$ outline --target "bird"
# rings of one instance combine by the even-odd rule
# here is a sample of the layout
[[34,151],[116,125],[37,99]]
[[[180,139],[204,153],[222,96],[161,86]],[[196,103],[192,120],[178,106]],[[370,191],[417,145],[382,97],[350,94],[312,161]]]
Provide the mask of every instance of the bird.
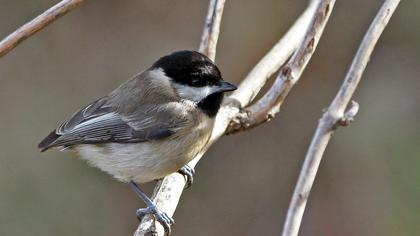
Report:
[[136,214],[139,219],[149,213],[164,226],[165,232],[170,234],[171,227],[174,222],[172,218],[158,208],[154,202],[142,191],[138,184],[160,179],[177,171],[185,175],[190,185],[195,170],[187,165],[204,147],[209,140],[215,121],[215,117],[222,103],[225,93],[237,89],[235,85],[224,80],[219,69],[211,59],[199,52],[188,50],[180,50],[161,57],[147,69],[131,78],[109,93],[85,106],[63,121],[47,136],[39,143],[38,148],[43,152],[51,148],[75,152],[78,156],[89,164],[109,174],[121,182],[128,183],[135,192],[145,203],[148,207],[137,210]]

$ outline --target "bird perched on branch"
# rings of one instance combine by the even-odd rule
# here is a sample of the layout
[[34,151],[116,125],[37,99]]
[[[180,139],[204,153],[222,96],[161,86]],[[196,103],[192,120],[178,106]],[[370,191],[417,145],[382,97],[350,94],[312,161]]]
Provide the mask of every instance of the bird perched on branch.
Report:
[[100,98],[86,106],[64,121],[38,145],[42,152],[52,147],[67,150],[75,151],[79,156],[90,164],[108,173],[120,181],[129,183],[134,190],[146,203],[147,208],[137,210],[137,215],[140,219],[146,214],[151,214],[164,226],[166,233],[170,232],[170,227],[173,223],[173,219],[156,207],[136,183],[143,183],[162,178],[174,172],[179,171],[185,175],[192,181],[193,170],[187,165],[203,148],[210,138],[214,123],[214,119],[221,105],[225,92],[237,89],[234,85],[223,80],[220,72],[216,65],[203,54],[193,51],[178,51],[168,55],[164,56],[157,60],[150,68],[128,80],[106,96]]

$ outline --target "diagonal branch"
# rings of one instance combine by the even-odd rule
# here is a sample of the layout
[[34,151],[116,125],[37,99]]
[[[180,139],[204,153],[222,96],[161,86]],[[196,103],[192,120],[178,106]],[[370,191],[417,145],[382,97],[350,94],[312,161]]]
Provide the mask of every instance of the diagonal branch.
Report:
[[239,118],[232,122],[229,128],[229,133],[233,133],[238,131],[242,131],[256,126],[272,119],[279,110],[285,99],[293,87],[298,81],[302,73],[313,54],[328,20],[335,1],[335,0],[323,0],[319,1],[314,1],[317,9],[315,14],[311,21],[310,27],[307,30],[303,42],[285,66],[281,70],[273,85],[263,97],[256,103],[244,109]]
[[282,235],[285,236],[297,236],[309,194],[315,178],[322,157],[328,143],[336,127],[340,125],[348,125],[357,113],[359,105],[353,101],[349,109],[345,111],[368,63],[371,54],[381,34],[388,23],[400,0],[385,0],[385,1],[366,33],[343,83],[340,88],[336,96],[320,120],[313,138],[306,155],[305,160],[296,185],[288,211]]
[[6,54],[14,48],[20,43],[24,40],[28,38],[65,14],[76,7],[85,0],[63,0],[29,22],[22,26],[5,38],[0,42],[0,58]]
[[310,24],[314,14],[315,14],[319,0],[311,0],[307,8],[288,31],[273,47],[256,65],[243,80],[236,91],[230,97],[240,102],[241,107],[245,107],[254,99],[270,77],[283,65],[296,50],[302,42],[304,38],[306,30]]
[[[221,108],[218,113],[212,135],[205,149],[192,160],[189,165],[194,168],[200,159],[212,144],[225,134],[229,123],[240,113],[238,102],[243,106],[248,105],[271,75],[286,61],[303,40],[305,33],[310,26],[316,13],[319,9],[321,0],[313,0],[305,11],[295,23],[288,32],[258,64],[251,72],[231,97]],[[152,198],[153,200],[161,210],[172,216],[177,206],[185,185],[185,179],[179,173],[173,173],[157,183]],[[137,236],[149,235],[153,232],[156,235],[163,235],[163,228],[159,223],[155,223],[151,217],[146,216],[142,221],[134,235]],[[210,44],[206,43],[207,37],[217,37],[219,29],[210,31],[215,35],[203,36],[200,50],[204,52],[215,51],[216,44]],[[218,8],[216,2],[221,3],[220,1],[211,0],[209,8],[209,15],[214,13],[222,15],[222,11],[212,10]],[[208,25],[207,22],[216,22],[220,25],[220,21],[211,20],[207,17],[205,28],[203,35],[206,35],[210,28],[215,28]],[[204,49],[207,47],[212,47],[212,49]]]

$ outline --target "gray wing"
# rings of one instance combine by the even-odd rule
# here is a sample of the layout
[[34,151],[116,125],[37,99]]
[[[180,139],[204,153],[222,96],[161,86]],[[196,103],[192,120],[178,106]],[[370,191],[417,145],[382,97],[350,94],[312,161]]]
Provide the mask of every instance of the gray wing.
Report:
[[120,143],[130,143],[161,139],[168,137],[175,133],[182,125],[186,120],[181,118],[175,119],[176,115],[176,111],[172,109],[157,109],[153,106],[148,106],[140,107],[129,117],[116,111],[107,102],[107,98],[105,97],[90,104],[66,120],[56,129],[49,134],[38,146],[42,152],[52,147],[66,147],[78,144],[89,144],[115,142]]

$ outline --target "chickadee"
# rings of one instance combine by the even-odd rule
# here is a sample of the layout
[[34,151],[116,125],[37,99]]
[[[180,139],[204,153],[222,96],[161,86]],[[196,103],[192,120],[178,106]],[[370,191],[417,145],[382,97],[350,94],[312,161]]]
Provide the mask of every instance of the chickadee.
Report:
[[140,218],[146,214],[153,214],[168,232],[173,222],[172,218],[159,210],[156,206],[136,184],[159,179],[179,170],[185,174],[192,174],[193,170],[186,165],[190,161],[200,152],[208,141],[210,137],[216,115],[221,105],[225,92],[235,90],[236,86],[223,80],[220,72],[216,65],[206,56],[194,51],[178,51],[162,57],[153,64],[150,68],[128,80],[106,96],[102,97],[86,106],[65,120],[42,141],[38,147],[43,151],[53,147],[63,150],[73,150],[83,159],[93,166],[97,167],[123,182],[129,183],[134,190],[146,203],[147,208],[137,210],[137,216]]

